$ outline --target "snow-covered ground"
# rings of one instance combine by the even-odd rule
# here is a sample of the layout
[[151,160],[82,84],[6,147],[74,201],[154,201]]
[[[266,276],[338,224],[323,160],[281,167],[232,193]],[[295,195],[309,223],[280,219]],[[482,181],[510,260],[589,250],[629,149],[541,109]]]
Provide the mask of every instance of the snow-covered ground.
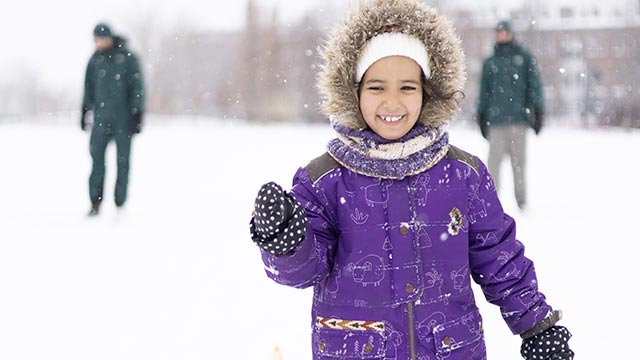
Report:
[[[325,125],[301,125],[256,126],[208,121],[182,121],[155,123],[150,117],[146,129],[133,143],[129,202],[125,210],[117,213],[112,201],[115,167],[115,145],[109,147],[105,202],[99,218],[86,218],[89,207],[87,180],[90,169],[87,133],[81,133],[75,121],[58,124],[0,124],[0,360],[92,360],[275,359],[274,350],[277,346],[283,360],[310,359],[310,316],[311,290],[290,289],[271,282],[264,273],[258,250],[248,238],[248,222],[255,194],[261,184],[272,179],[288,186],[296,169],[323,152],[332,131]],[[545,128],[540,137],[530,137],[528,171],[530,208],[525,214],[515,210],[508,164],[504,163],[502,205],[517,219],[519,237],[527,247],[527,253],[536,263],[540,286],[551,304],[565,311],[563,323],[575,334],[571,342],[580,360],[625,359],[636,357],[634,347],[639,320],[634,289],[640,274],[637,267],[640,163],[640,132]],[[489,359],[519,359],[519,338],[510,334],[497,309],[486,302],[476,287],[476,297],[484,317]],[[488,146],[476,131],[454,126],[451,130],[451,142],[485,159]]]

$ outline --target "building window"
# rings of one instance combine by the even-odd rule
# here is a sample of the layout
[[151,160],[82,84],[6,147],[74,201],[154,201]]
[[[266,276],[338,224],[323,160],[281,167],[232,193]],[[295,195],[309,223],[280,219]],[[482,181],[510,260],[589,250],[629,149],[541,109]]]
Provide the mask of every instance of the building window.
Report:
[[604,42],[595,37],[588,37],[585,42],[585,50],[587,58],[604,58],[608,56],[608,48],[607,43]]
[[613,45],[613,53],[614,57],[618,58],[622,58],[626,56],[627,49],[626,48],[626,44],[623,42],[618,42]]
[[545,58],[554,58],[557,56],[556,53],[556,43],[554,38],[550,37],[548,39],[542,42],[541,51],[542,56]]
[[560,17],[563,18],[570,18],[574,17],[575,13],[575,10],[572,8],[566,7],[562,7],[560,10]]

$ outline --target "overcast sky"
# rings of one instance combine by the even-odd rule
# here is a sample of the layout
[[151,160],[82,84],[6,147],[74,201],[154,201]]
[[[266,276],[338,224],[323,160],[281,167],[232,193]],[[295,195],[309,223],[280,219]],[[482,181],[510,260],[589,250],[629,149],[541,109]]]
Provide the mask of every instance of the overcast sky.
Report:
[[[219,29],[224,30],[237,29],[242,25],[246,8],[246,0],[60,0],[18,0],[5,5],[0,13],[0,77],[5,79],[20,78],[33,69],[37,71],[39,78],[46,83],[54,82],[65,88],[80,86],[87,61],[93,50],[92,29],[97,22],[104,21],[110,24],[113,31],[126,36],[132,32],[132,27],[151,19],[160,30],[175,27],[202,29]],[[277,6],[282,22],[293,21],[313,5],[357,3],[357,0],[257,0],[258,6],[262,7]],[[136,48],[136,39],[131,39],[132,48],[139,51],[143,49]]]

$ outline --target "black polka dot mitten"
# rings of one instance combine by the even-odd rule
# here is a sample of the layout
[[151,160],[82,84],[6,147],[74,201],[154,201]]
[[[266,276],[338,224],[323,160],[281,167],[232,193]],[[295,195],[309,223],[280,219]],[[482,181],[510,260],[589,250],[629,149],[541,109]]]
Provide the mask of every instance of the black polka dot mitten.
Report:
[[260,248],[275,255],[283,255],[290,252],[305,238],[307,222],[307,217],[304,209],[292,196],[288,194],[277,184],[273,182],[269,182],[261,187],[255,200],[253,217],[250,223],[250,230],[252,239]]
[[574,352],[569,347],[568,342],[572,335],[564,326],[553,326],[540,333],[528,338],[524,339],[521,348],[521,354],[524,359],[531,360],[573,360],[574,356]]

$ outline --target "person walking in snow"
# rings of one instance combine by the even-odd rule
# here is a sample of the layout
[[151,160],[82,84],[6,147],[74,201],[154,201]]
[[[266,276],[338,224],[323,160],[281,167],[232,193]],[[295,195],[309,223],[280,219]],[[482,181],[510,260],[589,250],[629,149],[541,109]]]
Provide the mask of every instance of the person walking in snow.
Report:
[[488,169],[494,180],[496,188],[500,189],[500,166],[506,155],[510,158],[514,181],[515,197],[519,208],[524,210],[527,204],[526,183],[526,141],[528,128],[532,127],[537,136],[543,125],[544,104],[541,83],[535,58],[515,40],[510,22],[501,20],[496,27],[496,42],[493,55],[486,59],[483,66],[477,110],[477,119],[483,137],[489,141]]
[[93,113],[90,141],[90,152],[93,163],[89,181],[89,192],[91,204],[90,216],[97,215],[102,201],[105,173],[105,152],[109,141],[115,140],[117,151],[117,177],[114,196],[116,206],[120,209],[126,202],[129,176],[131,144],[133,135],[141,132],[144,109],[144,91],[142,74],[137,57],[126,46],[126,39],[113,35],[107,24],[97,24],[93,31],[96,49],[89,61],[86,71],[80,126],[83,131],[88,129],[88,112]]
[[363,3],[330,37],[322,52],[324,62],[319,75],[319,87],[324,98],[324,111],[337,135],[328,144],[326,152],[297,170],[289,192],[273,181],[265,183],[257,193],[249,228],[252,241],[259,247],[267,276],[277,283],[297,288],[313,287],[312,324],[313,359],[434,359],[465,360],[486,358],[482,319],[472,293],[471,278],[480,285],[487,299],[499,307],[510,330],[523,338],[521,354],[525,359],[573,359],[567,328],[557,325],[561,312],[552,308],[538,288],[533,262],[524,256],[524,247],[516,238],[514,219],[503,212],[492,178],[482,160],[449,143],[447,126],[457,115],[465,77],[464,55],[451,23],[432,8],[413,0],[375,0]]

